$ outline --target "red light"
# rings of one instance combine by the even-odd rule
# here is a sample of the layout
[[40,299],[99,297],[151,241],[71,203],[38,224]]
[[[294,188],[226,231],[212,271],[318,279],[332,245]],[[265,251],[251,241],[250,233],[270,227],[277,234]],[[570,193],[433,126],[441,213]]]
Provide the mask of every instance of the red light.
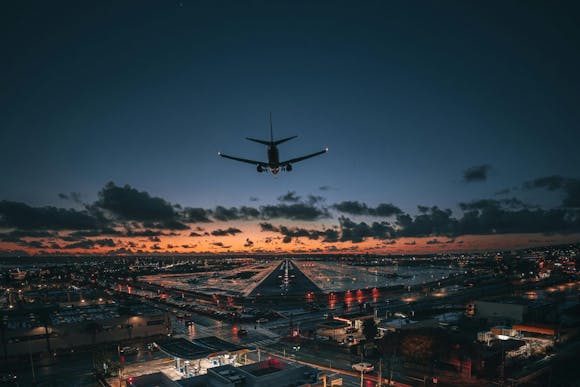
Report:
[[129,377],[128,379],[128,383],[133,384],[134,378],[133,377]]

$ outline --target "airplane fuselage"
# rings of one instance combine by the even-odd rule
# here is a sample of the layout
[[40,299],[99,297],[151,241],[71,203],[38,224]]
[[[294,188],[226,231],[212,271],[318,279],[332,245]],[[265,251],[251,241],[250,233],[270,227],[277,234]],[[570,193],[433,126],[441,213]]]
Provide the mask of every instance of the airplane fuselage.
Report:
[[279,163],[279,154],[277,146],[273,144],[272,144],[268,146],[268,161],[269,167],[272,173],[275,174],[278,172],[280,166]]

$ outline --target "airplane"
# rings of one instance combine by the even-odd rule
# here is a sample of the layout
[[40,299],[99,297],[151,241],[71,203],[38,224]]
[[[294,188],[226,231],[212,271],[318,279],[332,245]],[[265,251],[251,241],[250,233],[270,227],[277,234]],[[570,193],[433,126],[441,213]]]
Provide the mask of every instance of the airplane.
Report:
[[247,137],[245,139],[268,146],[267,154],[268,158],[267,162],[252,160],[231,156],[218,152],[219,156],[233,160],[256,165],[257,172],[261,173],[267,171],[269,171],[275,175],[281,170],[289,172],[293,169],[292,164],[310,158],[320,155],[328,152],[328,148],[318,152],[280,162],[279,159],[279,154],[277,145],[295,138],[298,136],[294,136],[274,141],[273,137],[272,122],[272,118],[270,113],[270,141],[261,140]]

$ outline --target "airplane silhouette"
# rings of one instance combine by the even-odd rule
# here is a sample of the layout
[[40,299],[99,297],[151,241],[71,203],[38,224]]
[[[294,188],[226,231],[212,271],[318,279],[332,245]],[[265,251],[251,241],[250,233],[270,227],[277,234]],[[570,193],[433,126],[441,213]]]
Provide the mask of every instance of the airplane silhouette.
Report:
[[294,136],[274,141],[273,136],[271,113],[270,115],[270,141],[261,140],[247,137],[246,139],[255,142],[268,146],[267,154],[268,158],[267,162],[252,160],[226,155],[218,151],[219,156],[230,159],[251,164],[256,165],[257,172],[261,173],[265,171],[269,171],[275,175],[281,170],[289,172],[292,171],[292,164],[310,158],[320,155],[328,152],[328,148],[312,154],[295,158],[281,162],[279,160],[279,154],[277,145],[298,137]]

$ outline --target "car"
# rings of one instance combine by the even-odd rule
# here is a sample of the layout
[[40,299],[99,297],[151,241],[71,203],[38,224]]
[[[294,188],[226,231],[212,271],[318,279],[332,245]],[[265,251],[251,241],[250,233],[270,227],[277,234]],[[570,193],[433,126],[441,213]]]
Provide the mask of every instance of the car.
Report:
[[356,371],[365,373],[367,372],[371,372],[374,370],[374,366],[371,364],[367,362],[360,362],[362,363],[357,363],[352,365],[352,369]]
[[237,330],[237,335],[240,336],[244,336],[248,334],[248,331],[247,330],[242,328],[242,329]]
[[194,325],[194,321],[190,320],[188,320],[187,322],[186,320],[186,325],[188,326],[192,326]]

